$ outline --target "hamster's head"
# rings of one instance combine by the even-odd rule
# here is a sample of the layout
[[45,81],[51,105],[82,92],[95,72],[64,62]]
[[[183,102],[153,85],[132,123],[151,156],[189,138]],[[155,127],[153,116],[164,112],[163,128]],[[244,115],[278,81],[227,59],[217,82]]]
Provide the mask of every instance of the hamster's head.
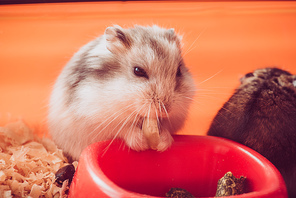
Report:
[[244,75],[240,80],[241,83],[238,87],[235,92],[229,100],[225,105],[229,111],[234,113],[227,113],[237,118],[240,117],[245,118],[247,117],[243,115],[251,115],[251,113],[261,112],[263,114],[269,115],[272,113],[277,112],[276,109],[281,109],[286,105],[296,105],[294,101],[296,101],[296,76],[291,74],[287,71],[277,68],[264,68],[262,69],[258,69]]
[[287,71],[277,68],[264,68],[262,69],[258,69],[250,73],[248,73],[240,79],[241,83],[234,94],[231,98],[231,103],[236,104],[237,111],[247,114],[251,111],[257,110],[269,114],[266,112],[275,112],[274,108],[282,109],[285,105],[289,105],[293,104],[296,99],[296,76],[291,74]]
[[[193,80],[189,72],[184,63],[181,50],[181,38],[177,35],[173,29],[162,29],[157,26],[149,27],[135,26],[135,28],[127,29],[122,29],[119,27],[112,27],[107,29],[105,33],[107,42],[107,48],[115,59],[119,60],[120,66],[125,77],[128,85],[127,89],[129,94],[128,98],[129,104],[133,104],[128,112],[131,120],[139,128],[145,118],[152,118],[157,119],[161,139],[159,150],[164,150],[170,145],[172,140],[170,135],[180,129],[183,125],[188,112],[189,105],[191,102],[194,94],[195,88]],[[141,131],[133,130],[135,131],[124,135],[125,140],[134,150],[142,150],[146,148]]]
[[[80,87],[80,97],[84,104],[80,105],[87,116],[91,114],[99,114],[105,118],[104,125],[109,127],[103,127],[111,137],[119,137],[125,140],[128,146],[135,150],[143,150],[147,149],[147,142],[144,137],[141,129],[144,118],[157,119],[160,136],[160,142],[158,150],[164,150],[170,146],[172,142],[171,134],[173,134],[183,126],[188,113],[189,106],[192,102],[195,91],[195,86],[194,81],[183,60],[181,48],[181,37],[177,35],[173,29],[164,29],[157,26],[150,27],[136,26],[134,28],[124,29],[118,26],[107,27],[101,43],[104,52],[103,56],[91,54],[90,58],[95,57],[94,59],[100,58],[100,68],[95,70],[97,74],[101,72],[105,74],[101,79],[90,80]],[[88,92],[92,94],[84,94]],[[115,128],[112,130],[108,128]]]
[[287,71],[276,68],[266,68],[262,69],[258,69],[253,72],[249,73],[248,73],[243,77],[240,79],[241,83],[241,87],[247,86],[250,84],[255,83],[258,87],[258,83],[262,84],[263,83],[267,83],[276,87],[288,89],[290,89],[292,92],[295,91],[296,83],[296,77]]
[[[234,95],[237,95],[233,98],[237,98],[237,100],[241,100],[247,107],[254,107],[253,103],[258,103],[255,101],[264,101],[264,105],[269,107],[274,106],[280,106],[285,104],[289,104],[289,101],[296,99],[296,76],[291,74],[287,71],[277,68],[264,68],[262,69],[258,69],[250,73],[248,73],[240,79],[241,83]],[[242,108],[247,110],[248,108]]]

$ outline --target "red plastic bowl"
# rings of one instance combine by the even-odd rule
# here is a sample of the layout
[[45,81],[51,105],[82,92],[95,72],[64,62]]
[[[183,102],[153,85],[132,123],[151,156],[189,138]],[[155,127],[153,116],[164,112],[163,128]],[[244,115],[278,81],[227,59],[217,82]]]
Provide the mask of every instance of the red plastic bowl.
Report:
[[239,198],[255,197],[258,198],[282,198],[287,197],[286,187],[280,174],[276,168],[266,159],[256,152],[240,144],[221,138],[205,136],[174,136],[175,141],[170,149],[164,152],[151,151],[138,152],[128,149],[119,139],[112,142],[108,141],[96,143],[85,149],[81,156],[78,167],[70,187],[69,197],[134,197],[164,197],[171,187],[177,187],[185,189],[197,197],[214,197],[217,186],[217,182],[226,172],[231,171],[236,177],[243,176],[247,176],[247,193],[234,197]]

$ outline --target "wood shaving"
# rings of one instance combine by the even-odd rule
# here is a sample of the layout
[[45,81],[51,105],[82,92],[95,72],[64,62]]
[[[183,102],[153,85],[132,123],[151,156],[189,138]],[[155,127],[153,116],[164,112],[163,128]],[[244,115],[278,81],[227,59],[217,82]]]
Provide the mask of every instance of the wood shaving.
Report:
[[[15,197],[26,197],[35,198],[39,197],[52,198],[50,197],[58,198],[67,197],[66,191],[68,190],[68,181],[67,179],[60,188],[55,182],[55,173],[62,167],[69,164],[67,159],[63,154],[61,150],[57,148],[53,141],[47,138],[38,138],[26,124],[19,120],[18,122],[10,123],[3,127],[0,127],[0,197],[6,198]],[[76,169],[78,162],[76,161],[72,163]]]

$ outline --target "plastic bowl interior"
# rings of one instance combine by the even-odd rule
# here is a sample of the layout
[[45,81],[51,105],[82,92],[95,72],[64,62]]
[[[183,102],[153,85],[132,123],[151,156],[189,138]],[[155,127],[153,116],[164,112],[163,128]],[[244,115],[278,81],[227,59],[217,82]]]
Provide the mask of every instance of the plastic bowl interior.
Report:
[[81,156],[77,170],[70,188],[69,197],[147,197],[151,196],[160,197],[164,197],[171,187],[175,187],[184,188],[197,197],[214,197],[217,186],[217,182],[226,172],[231,171],[236,177],[243,176],[247,176],[246,189],[246,193],[235,197],[266,197],[273,198],[287,197],[286,188],[282,178],[279,173],[270,162],[256,152],[246,147],[231,141],[216,137],[200,136],[174,136],[175,141],[171,148],[164,152],[159,152],[150,150],[142,152],[136,152],[129,149],[125,146],[123,142],[116,140],[112,142],[108,141],[96,143],[85,149]]

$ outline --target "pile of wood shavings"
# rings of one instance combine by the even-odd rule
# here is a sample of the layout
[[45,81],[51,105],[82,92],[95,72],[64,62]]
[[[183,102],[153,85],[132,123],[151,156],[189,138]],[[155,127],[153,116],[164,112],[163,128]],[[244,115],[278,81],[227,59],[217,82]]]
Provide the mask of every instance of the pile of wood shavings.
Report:
[[[68,188],[68,180],[64,181],[63,185],[60,187],[55,182],[55,173],[62,167],[69,164],[66,158],[63,154],[50,139],[42,138],[38,138],[23,122],[19,121],[20,122],[9,123],[4,127],[0,127],[0,197],[10,198],[11,197],[30,197],[34,198],[41,197],[61,197],[67,197],[65,192]],[[77,167],[77,162],[72,162],[75,167]]]

